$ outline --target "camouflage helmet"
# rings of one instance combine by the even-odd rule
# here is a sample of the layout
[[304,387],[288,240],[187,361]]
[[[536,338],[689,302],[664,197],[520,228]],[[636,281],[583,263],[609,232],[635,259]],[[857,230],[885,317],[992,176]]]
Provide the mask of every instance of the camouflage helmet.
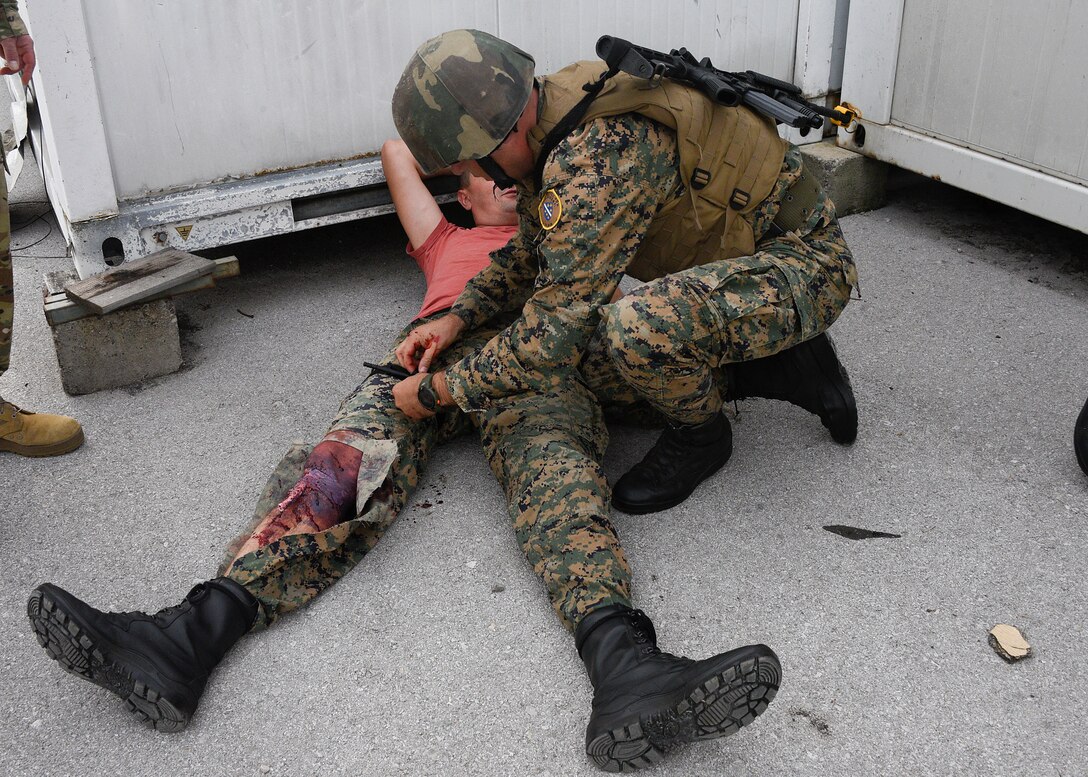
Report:
[[399,133],[427,174],[456,162],[485,157],[497,148],[513,128],[528,102],[533,87],[534,59],[522,50],[485,32],[462,29],[447,32],[429,40],[417,49],[395,89],[392,104],[394,122]]

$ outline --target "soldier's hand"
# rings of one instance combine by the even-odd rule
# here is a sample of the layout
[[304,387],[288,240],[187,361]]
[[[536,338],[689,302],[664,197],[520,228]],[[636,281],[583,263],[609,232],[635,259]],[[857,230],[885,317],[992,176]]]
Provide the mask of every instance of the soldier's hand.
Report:
[[424,373],[418,373],[403,380],[394,386],[393,393],[396,407],[410,419],[418,421],[433,416],[435,412],[427,409],[418,400],[418,388],[424,377]]
[[434,358],[458,339],[465,326],[464,321],[459,317],[451,313],[435,321],[424,324],[411,331],[405,339],[395,350],[396,358],[401,365],[410,372],[427,372]]
[[33,41],[30,35],[22,35],[0,39],[0,52],[3,56],[4,63],[0,70],[0,75],[22,73],[22,82],[25,86],[30,80],[36,65],[36,61]]

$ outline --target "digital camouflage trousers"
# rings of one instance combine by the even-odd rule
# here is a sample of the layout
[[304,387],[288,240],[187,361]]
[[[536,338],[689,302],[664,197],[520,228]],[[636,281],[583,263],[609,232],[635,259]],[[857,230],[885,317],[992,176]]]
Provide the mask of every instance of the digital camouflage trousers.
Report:
[[760,242],[754,255],[700,265],[645,284],[602,310],[602,323],[580,367],[591,389],[608,408],[643,401],[667,418],[686,425],[705,422],[721,411],[726,387],[724,365],[768,357],[822,333],[840,316],[857,284],[856,269],[829,200],[824,200],[827,213],[815,230],[802,237],[793,232]]
[[[446,411],[422,422],[412,422],[396,409],[391,391],[397,379],[372,373],[345,401],[325,438],[353,446],[363,454],[358,479],[356,518],[319,533],[286,535],[230,563],[235,553],[261,519],[285,497],[302,473],[310,448],[294,446],[273,473],[258,503],[252,524],[231,546],[220,572],[246,587],[262,605],[255,628],[266,627],[283,614],[301,607],[345,575],[374,547],[405,506],[435,446],[478,428],[490,466],[504,490],[516,538],[530,563],[543,580],[554,608],[570,630],[595,606],[630,603],[630,571],[609,518],[609,487],[600,465],[608,440],[601,407],[580,379],[560,394],[519,396],[497,410],[473,414]],[[467,336],[440,355],[434,370],[460,359],[490,339],[497,329],[481,329]],[[397,343],[416,325],[418,321],[403,331]],[[391,348],[385,363],[395,362]]]

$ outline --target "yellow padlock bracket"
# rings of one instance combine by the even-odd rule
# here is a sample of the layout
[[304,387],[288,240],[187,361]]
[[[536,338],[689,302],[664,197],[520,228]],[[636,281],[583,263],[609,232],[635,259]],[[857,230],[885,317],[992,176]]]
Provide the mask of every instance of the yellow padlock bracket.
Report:
[[861,118],[861,111],[848,102],[843,102],[832,108],[832,115],[828,117],[832,124],[843,128],[849,132],[854,123]]

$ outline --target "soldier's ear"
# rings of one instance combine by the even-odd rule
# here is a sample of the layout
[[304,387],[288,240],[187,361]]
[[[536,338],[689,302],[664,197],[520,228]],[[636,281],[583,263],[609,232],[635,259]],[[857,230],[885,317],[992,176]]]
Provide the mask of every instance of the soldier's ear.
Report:
[[457,190],[457,198],[460,205],[467,211],[472,212],[472,204],[471,197],[467,188],[462,187]]

